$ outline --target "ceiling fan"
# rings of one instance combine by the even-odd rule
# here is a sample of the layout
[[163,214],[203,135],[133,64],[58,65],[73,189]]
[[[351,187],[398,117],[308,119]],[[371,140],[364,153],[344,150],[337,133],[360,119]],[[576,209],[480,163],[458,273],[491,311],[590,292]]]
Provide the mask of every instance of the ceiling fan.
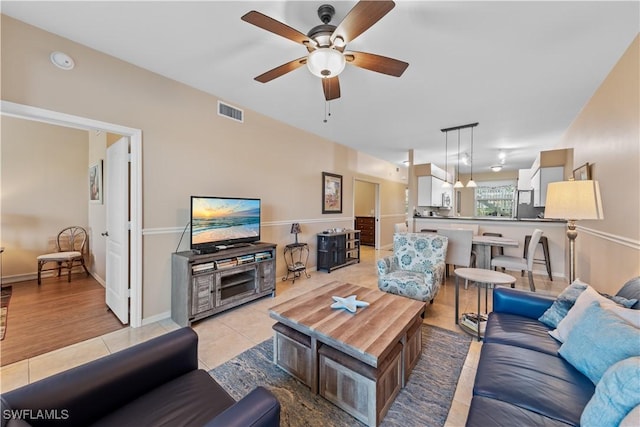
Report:
[[372,26],[396,6],[393,1],[359,1],[338,26],[329,24],[336,10],[326,3],[318,8],[318,16],[323,23],[312,28],[306,35],[281,22],[256,11],[251,11],[240,18],[244,21],[303,45],[308,50],[308,55],[281,65],[254,78],[257,82],[266,83],[306,64],[311,73],[321,78],[325,99],[329,101],[340,97],[340,86],[338,77],[347,63],[369,70],[396,77],[401,76],[409,64],[395,59],[369,53],[350,51],[345,50],[346,44],[352,41]]

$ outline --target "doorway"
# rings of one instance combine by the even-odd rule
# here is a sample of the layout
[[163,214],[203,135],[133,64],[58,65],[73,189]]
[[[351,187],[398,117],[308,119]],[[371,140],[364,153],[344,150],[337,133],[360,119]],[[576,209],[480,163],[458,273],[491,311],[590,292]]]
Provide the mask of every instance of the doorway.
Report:
[[90,131],[99,130],[128,137],[130,142],[130,173],[129,189],[130,211],[130,218],[129,227],[130,233],[129,252],[127,261],[130,268],[129,324],[133,327],[138,327],[142,325],[142,133],[140,129],[131,128],[78,116],[71,115],[5,101],[1,101],[1,110],[3,115],[28,120],[38,121],[55,125]]
[[355,228],[361,230],[361,245],[374,246],[375,250],[379,248],[380,234],[379,207],[379,184],[374,182],[367,181],[355,178],[354,181],[354,206]]

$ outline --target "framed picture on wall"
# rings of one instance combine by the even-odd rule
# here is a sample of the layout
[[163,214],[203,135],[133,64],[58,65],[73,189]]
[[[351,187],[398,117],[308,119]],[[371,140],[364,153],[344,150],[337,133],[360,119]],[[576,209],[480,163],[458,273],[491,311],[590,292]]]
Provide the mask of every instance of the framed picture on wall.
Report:
[[342,213],[342,176],[326,172],[322,172],[322,214],[335,213]]
[[103,187],[102,164],[102,160],[100,160],[89,167],[89,203],[102,204],[103,202]]
[[585,163],[585,164],[574,170],[573,173],[574,180],[590,180],[591,178],[589,163]]

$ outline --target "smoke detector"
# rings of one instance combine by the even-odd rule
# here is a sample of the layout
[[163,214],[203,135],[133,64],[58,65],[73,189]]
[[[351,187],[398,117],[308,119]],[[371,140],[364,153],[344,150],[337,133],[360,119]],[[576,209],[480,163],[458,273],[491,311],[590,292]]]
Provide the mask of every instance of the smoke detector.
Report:
[[50,58],[51,62],[57,67],[64,70],[70,70],[74,68],[75,64],[71,57],[64,53],[59,51],[51,52]]

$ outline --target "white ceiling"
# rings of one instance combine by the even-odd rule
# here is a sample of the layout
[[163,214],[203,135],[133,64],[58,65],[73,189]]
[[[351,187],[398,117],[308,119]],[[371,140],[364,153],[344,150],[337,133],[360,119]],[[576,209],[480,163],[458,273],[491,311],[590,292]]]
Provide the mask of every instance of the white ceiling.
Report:
[[[263,85],[253,80],[256,75],[306,54],[302,46],[242,21],[239,17],[254,9],[305,33],[320,22],[316,12],[319,5],[330,2],[337,9],[332,24],[337,25],[357,2],[353,1],[322,1],[76,2],[18,2],[2,0],[2,13],[209,93],[239,107],[255,111],[398,165],[408,158],[408,149],[415,149],[415,163],[433,162],[443,167],[445,152],[445,135],[439,129],[479,121],[474,131],[474,171],[483,172],[496,163],[499,149],[507,152],[506,169],[529,168],[538,151],[555,147],[559,139],[640,30],[640,3],[636,1],[505,2],[467,2],[397,1],[395,9],[346,47],[350,50],[370,52],[409,62],[409,67],[399,79],[347,65],[340,77],[342,98],[330,103],[331,117],[324,123],[326,106],[320,82],[303,67]],[[455,159],[457,133],[449,134],[449,162]],[[469,152],[470,136],[468,128],[461,133],[461,152]],[[79,67],[84,58],[74,58]]]

